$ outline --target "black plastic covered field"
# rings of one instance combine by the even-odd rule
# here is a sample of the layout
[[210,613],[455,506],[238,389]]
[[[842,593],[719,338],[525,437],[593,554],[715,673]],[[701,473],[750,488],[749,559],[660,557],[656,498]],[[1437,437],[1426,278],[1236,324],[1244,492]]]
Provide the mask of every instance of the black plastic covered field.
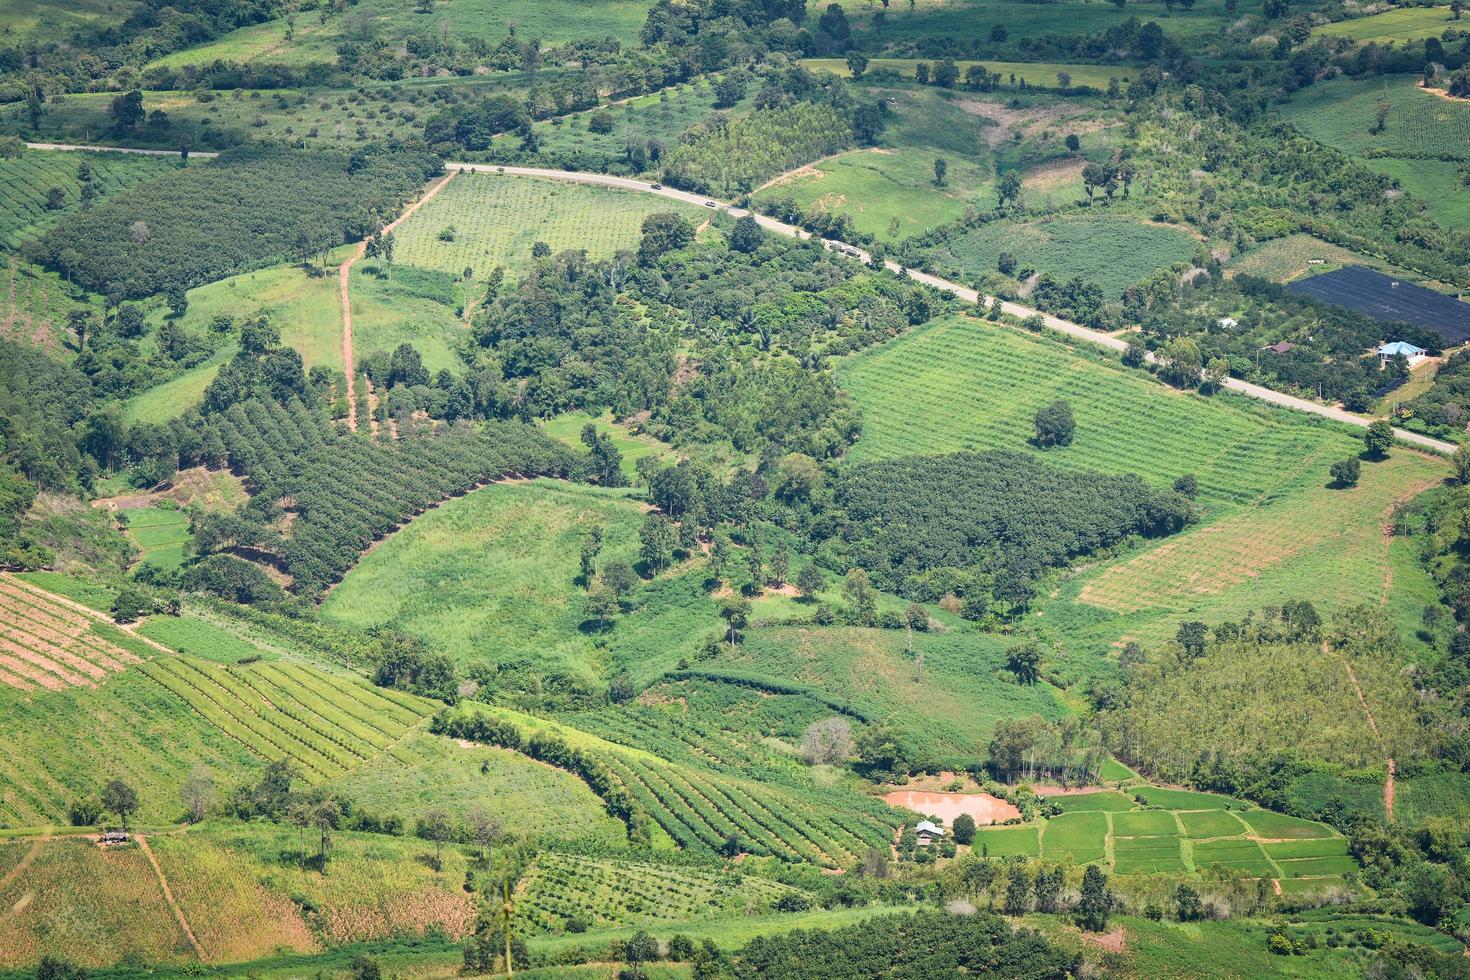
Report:
[[1290,291],[1353,309],[1385,322],[1408,322],[1435,332],[1444,340],[1446,346],[1455,346],[1470,339],[1470,305],[1454,298],[1402,280],[1398,280],[1361,266],[1348,266],[1335,271],[1290,283],[1287,287]]

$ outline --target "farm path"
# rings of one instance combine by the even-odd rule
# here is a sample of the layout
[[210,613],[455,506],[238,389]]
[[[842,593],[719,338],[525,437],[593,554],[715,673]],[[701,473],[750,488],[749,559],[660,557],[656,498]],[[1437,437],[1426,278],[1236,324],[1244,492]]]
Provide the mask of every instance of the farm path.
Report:
[[9,572],[0,572],[0,577],[23,590],[27,590],[40,597],[68,608],[96,621],[106,623],[128,634],[132,637],[162,653],[174,655],[175,651],[137,632],[136,624],[127,624],[117,623],[107,616],[67,597],[49,591],[19,578]]
[[[1384,797],[1385,815],[1388,822],[1392,823],[1395,794],[1396,763],[1392,755],[1387,754],[1387,747],[1383,740],[1375,719],[1368,704],[1350,659],[1344,654],[1342,658],[1348,677],[1369,725],[1375,737],[1385,749],[1387,773],[1384,788]],[[1326,640],[1322,642],[1322,650],[1324,654],[1330,654],[1330,647]]]
[[17,879],[36,858],[46,838],[42,837],[36,839],[25,855],[20,860],[8,873],[0,877],[0,893],[3,893],[10,884]]
[[201,961],[206,960],[206,956],[183,911],[175,899],[165,874],[144,835],[138,834],[135,839],[156,873],[162,892],[179,925]]
[[[685,204],[708,207],[739,217],[750,215],[765,229],[789,237],[808,239],[812,234],[799,228],[709,197],[625,177],[542,168],[447,162],[446,168],[455,172],[499,173],[508,175],[536,177],[650,193]],[[1358,428],[1366,428],[1374,419],[1279,392],[1234,378],[1223,381],[1223,388],[1284,408],[1321,417]],[[987,296],[983,300],[988,307],[999,301],[1003,311],[1022,318],[1039,314],[1048,328],[1064,335],[1117,352],[1123,351],[1127,345],[1123,339],[1017,304]],[[915,270],[905,270],[897,263],[888,260],[885,267],[895,272],[906,271],[909,277],[967,302],[980,304],[980,293],[966,286]],[[1453,453],[1456,447],[1450,443],[1400,429],[1394,429],[1395,438],[1417,448],[1446,455]],[[866,262],[872,258],[866,251],[836,240],[823,238],[825,246]],[[1149,353],[1147,360],[1152,364],[1156,359]]]
[[[355,395],[355,362],[353,348],[350,294],[350,269],[365,254],[367,243],[365,239],[339,267],[339,294],[342,316],[342,347],[349,429],[355,431],[358,426]],[[411,216],[416,210],[435,196],[459,172],[451,168],[447,174],[431,186],[419,197],[408,205],[398,217],[382,229],[383,236],[389,234]]]

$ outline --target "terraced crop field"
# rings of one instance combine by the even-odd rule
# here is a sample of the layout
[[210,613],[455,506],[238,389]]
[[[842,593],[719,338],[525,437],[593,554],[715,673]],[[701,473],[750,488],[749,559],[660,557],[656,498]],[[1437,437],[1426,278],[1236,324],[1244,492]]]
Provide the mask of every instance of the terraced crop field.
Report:
[[695,921],[711,918],[768,913],[782,896],[802,894],[798,889],[764,878],[742,874],[733,868],[682,867],[648,862],[585,857],[549,852],[539,856],[523,882],[517,910],[533,933],[563,932],[568,922],[577,921],[590,929]]
[[1263,843],[1264,850],[1281,870],[1283,875],[1288,878],[1323,877],[1350,873],[1358,869],[1357,862],[1349,855],[1347,841],[1339,837],[1326,837],[1317,839],[1270,842]]
[[257,755],[268,760],[290,758],[309,782],[320,782],[348,771],[380,752],[396,753],[398,740],[433,709],[429,701],[293,663],[266,663],[231,668],[191,656],[157,658],[139,669],[195,709],[198,713]]
[[[642,220],[650,213],[680,210],[698,224],[695,210],[649,195],[532,178],[463,172],[396,230],[395,262],[459,274],[468,266],[483,278],[498,264],[517,277],[530,267],[532,245],[544,241],[554,253],[567,249],[584,249],[592,259],[607,259],[617,250],[637,248]],[[454,241],[441,241],[439,235],[452,227]]]
[[189,521],[186,513],[176,508],[170,509],[150,507],[120,512],[128,536],[142,551],[142,561],[165,569],[176,568],[183,563],[185,549],[193,540],[188,528]]
[[[84,161],[90,167],[97,203],[114,193],[168,174],[177,168],[177,160],[133,154],[29,150],[18,158],[0,159],[0,242],[12,250],[23,241],[34,238],[57,222],[65,215],[81,207],[81,183],[78,179],[78,165]],[[52,209],[48,203],[48,195],[52,188],[59,188],[64,194],[62,206]]]
[[73,686],[96,686],[110,675],[140,661],[146,649],[134,641],[119,641],[119,631],[109,629],[98,620],[9,575],[0,577],[0,683],[24,691],[42,690],[57,691]]
[[1103,812],[1079,812],[1064,815],[1048,820],[1042,830],[1042,854],[1044,858],[1082,864],[1105,861],[1105,839],[1109,822]]

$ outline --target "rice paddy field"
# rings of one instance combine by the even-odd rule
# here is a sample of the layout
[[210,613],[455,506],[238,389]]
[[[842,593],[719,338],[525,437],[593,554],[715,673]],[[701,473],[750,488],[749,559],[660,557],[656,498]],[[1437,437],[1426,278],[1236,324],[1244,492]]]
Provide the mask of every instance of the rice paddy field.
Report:
[[633,600],[635,607],[601,633],[587,619],[585,592],[577,582],[579,549],[594,525],[603,528],[604,540],[600,561],[636,561],[643,505],[617,492],[538,479],[528,484],[497,484],[447,502],[420,517],[369,552],[324,601],[324,617],[362,628],[387,622],[420,636],[462,664],[484,661],[589,679],[609,676],[612,661],[624,647],[654,656],[638,659],[644,672],[668,670],[681,655],[691,655],[705,634],[719,629],[713,600],[705,593],[699,573],[667,573],[643,587]]
[[998,256],[1003,250],[1015,255],[1019,269],[1031,268],[1065,282],[1075,275],[1100,286],[1110,299],[1118,299],[1126,287],[1152,275],[1156,270],[1192,257],[1197,246],[1194,237],[1180,229],[1149,224],[1123,216],[1100,213],[1055,218],[1002,220],[971,228],[929,252],[930,260],[945,277],[971,282],[996,269]]
[[1034,826],[982,828],[977,831],[974,851],[987,850],[992,858],[1020,854],[1052,860],[1109,865],[1115,874],[1205,873],[1214,867],[1252,876],[1282,879],[1331,878],[1356,870],[1356,862],[1348,855],[1347,840],[1325,825],[1252,807],[1227,797],[1183,792],[1170,800],[1167,790],[1149,787],[1150,805],[1164,805],[1167,809],[1136,809],[1133,801],[1116,792],[1099,792],[1057,797],[1066,812]]
[[143,562],[165,569],[178,568],[184,559],[185,551],[193,539],[188,530],[189,521],[186,513],[177,508],[147,507],[119,512],[119,519],[124,525],[127,536],[140,550]]
[[[649,195],[537,179],[462,172],[397,230],[395,262],[460,275],[467,266],[483,277],[498,265],[515,277],[530,267],[532,244],[541,240],[553,250],[584,249],[592,259],[606,259],[619,249],[636,249],[643,219],[650,213],[682,209],[677,205]],[[682,208],[685,215],[698,224],[695,208]],[[452,228],[454,241],[442,241],[439,236]]]
[[1310,598],[1325,612],[1360,602],[1388,602],[1390,611],[1412,636],[1414,617],[1435,592],[1424,571],[1383,532],[1393,504],[1445,479],[1442,462],[1407,450],[1365,467],[1362,482],[1350,491],[1327,490],[1329,463],[1362,451],[1360,440],[1327,425],[1232,398],[1184,394],[1049,340],[958,316],[938,321],[859,355],[838,368],[841,381],[864,412],[865,433],[852,451],[853,459],[996,448],[1042,453],[1028,443],[1035,409],[1059,397],[1071,402],[1079,425],[1073,446],[1043,454],[1054,465],[1137,475],[1159,486],[1189,472],[1198,477],[1204,520],[1179,535],[1065,582],[1045,622],[1110,643],[1122,635],[1159,637],[1171,633],[1179,619],[1236,617],[1282,594]]
[[[19,157],[0,160],[0,242],[13,251],[21,242],[37,237],[67,214],[81,208],[81,183],[78,178],[78,166],[85,162],[92,171],[91,182],[99,202],[111,194],[166,175],[177,168],[177,160],[132,154],[29,150]],[[61,206],[53,209],[49,206],[48,195],[52,188],[58,188],[65,194]]]
[[1463,21],[1456,21],[1448,6],[1413,6],[1392,9],[1362,17],[1353,18],[1319,26],[1311,30],[1314,37],[1347,38],[1360,43],[1403,44],[1441,35],[1448,29],[1463,29]]
[[[1401,75],[1364,79],[1336,79],[1304,88],[1279,107],[1283,115],[1306,135],[1351,155],[1362,156],[1372,151],[1390,156],[1402,153],[1407,159],[1422,155],[1450,154],[1460,158],[1470,158],[1470,103],[1451,101],[1418,87],[1418,76]],[[1376,122],[1377,104],[1381,99],[1390,105],[1383,133],[1370,133]]]

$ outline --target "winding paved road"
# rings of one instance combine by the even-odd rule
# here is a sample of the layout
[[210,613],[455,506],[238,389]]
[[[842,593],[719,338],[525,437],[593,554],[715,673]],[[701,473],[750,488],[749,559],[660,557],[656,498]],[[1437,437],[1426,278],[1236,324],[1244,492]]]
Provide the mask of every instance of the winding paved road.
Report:
[[[708,206],[736,217],[751,214],[763,228],[790,237],[805,239],[812,236],[802,229],[712,198],[627,177],[541,168],[448,162],[445,169],[455,172],[480,172],[535,177],[649,193],[688,205]],[[1376,420],[1230,377],[1223,382],[1223,388],[1278,406],[1364,429]],[[1119,353],[1127,347],[1124,340],[1047,314],[1041,314],[1051,330]],[[178,151],[77,144],[27,143],[28,148],[42,150],[117,152],[156,156],[174,156]],[[915,270],[907,270],[911,278],[975,305],[981,300],[977,292],[966,286]],[[1439,454],[1453,454],[1456,445],[1395,427],[1394,433],[1398,441]],[[870,257],[866,251],[838,241],[823,239],[825,245],[868,263]],[[1024,318],[1040,312],[1010,301],[1001,301],[1002,311]],[[210,159],[219,155],[212,152],[191,152],[191,157]],[[887,260],[886,267],[895,272],[901,271],[900,264]],[[985,300],[987,306],[997,301],[988,295]],[[1146,360],[1157,363],[1151,353]]]
[[[626,177],[540,168],[448,162],[445,167],[451,171],[494,173],[545,178],[650,193],[688,205],[713,207],[737,218],[750,213],[762,227],[779,234],[803,239],[812,237],[810,233],[796,227],[709,197]],[[1233,378],[1227,378],[1223,388],[1275,405],[1363,429],[1376,420]],[[1041,314],[1048,328],[1061,334],[1117,352],[1126,349],[1126,342],[1114,336],[1047,314]],[[963,285],[915,270],[908,270],[909,277],[974,305],[981,301],[977,291]],[[1400,442],[1436,453],[1451,454],[1457,448],[1454,444],[1395,427],[1394,434]],[[867,262],[871,259],[867,251],[830,239],[823,239],[826,246]],[[1002,311],[1023,318],[1041,312],[1009,301],[1001,301]],[[885,267],[897,273],[903,267],[888,260]],[[1156,363],[1157,359],[1151,353],[1146,356],[1149,363]],[[988,295],[985,299],[987,306],[997,301]]]

